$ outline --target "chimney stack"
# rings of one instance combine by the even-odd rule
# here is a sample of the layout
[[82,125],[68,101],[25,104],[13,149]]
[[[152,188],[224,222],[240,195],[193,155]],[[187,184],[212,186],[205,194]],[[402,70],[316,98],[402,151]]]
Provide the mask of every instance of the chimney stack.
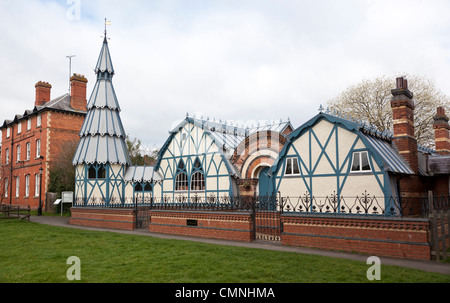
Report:
[[418,172],[418,163],[417,140],[415,139],[414,126],[414,110],[415,106],[413,100],[412,101],[413,95],[408,89],[407,80],[402,77],[396,78],[396,88],[391,90],[393,96],[391,100],[391,106],[393,113],[393,124],[394,136],[393,141],[398,150],[399,154],[407,161],[411,169],[417,174]]
[[52,86],[47,82],[40,81],[35,84],[36,92],[35,106],[39,106],[43,105],[47,102],[50,101],[51,90]]
[[448,122],[449,118],[445,114],[445,109],[442,107],[438,107],[436,115],[433,117],[434,121],[433,123],[433,127],[435,131],[435,140],[436,152],[440,154],[445,155],[450,154],[450,126]]
[[74,73],[72,77],[70,79],[71,95],[71,99],[70,104],[72,108],[78,110],[82,111],[86,111],[87,102],[86,97],[86,89],[88,80],[82,75]]

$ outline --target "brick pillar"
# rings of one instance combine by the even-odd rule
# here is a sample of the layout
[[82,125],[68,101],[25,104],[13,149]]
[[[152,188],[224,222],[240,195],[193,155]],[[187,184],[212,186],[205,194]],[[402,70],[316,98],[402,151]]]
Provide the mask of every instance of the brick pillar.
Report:
[[417,140],[415,139],[414,128],[414,109],[413,94],[408,89],[407,80],[402,77],[396,78],[396,88],[391,90],[393,96],[391,100],[391,106],[393,113],[393,125],[394,135],[393,142],[397,148],[400,155],[406,160],[413,171],[418,175],[418,163]]
[[84,77],[84,75],[75,74],[70,78],[71,86],[71,99],[70,104],[72,108],[78,110],[82,111],[86,111],[87,102],[86,97],[86,88],[88,80]]
[[435,140],[436,152],[443,155],[450,154],[450,126],[448,122],[449,118],[445,114],[445,109],[442,107],[438,107],[436,115],[434,117],[433,127],[435,131]]
[[35,84],[36,92],[35,106],[39,106],[43,105],[47,102],[50,101],[51,90],[52,86],[47,82],[40,81]]

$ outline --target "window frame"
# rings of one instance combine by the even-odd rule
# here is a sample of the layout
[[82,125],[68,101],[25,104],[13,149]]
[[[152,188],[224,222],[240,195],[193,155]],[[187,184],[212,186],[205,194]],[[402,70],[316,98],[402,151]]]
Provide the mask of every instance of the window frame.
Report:
[[36,141],[36,158],[39,158],[41,155],[41,141],[42,140],[38,139]]
[[23,197],[29,197],[29,193],[30,179],[30,175],[28,174],[26,175],[25,176],[25,196]]
[[26,159],[24,160],[28,160],[26,161],[30,160],[31,154],[31,144],[32,143],[28,142],[26,144]]
[[[353,151],[352,155],[352,159],[350,169],[350,173],[371,173],[372,171],[372,167],[370,163],[369,156],[369,154],[367,150],[363,150],[361,151]],[[362,159],[362,154],[365,154],[367,158],[367,162],[369,169],[367,169],[363,170]],[[355,157],[356,154],[358,154],[359,162],[359,168],[358,170],[354,170],[353,167],[354,167]]]
[[35,175],[35,195],[33,196],[38,197],[40,193],[40,174],[38,173],[36,174]]
[[[188,180],[187,175],[184,171],[181,171],[177,173],[175,180],[175,191],[179,191],[177,192],[184,191],[188,191],[189,189],[189,184]],[[184,175],[184,179],[183,177]]]
[[[298,158],[297,156],[293,156],[289,157],[286,157],[286,163],[284,171],[284,176],[300,176],[300,167],[299,163]],[[297,164],[296,166],[298,173],[294,173],[294,160],[295,159]],[[291,172],[289,174],[288,171],[288,167],[290,161],[290,168]]]
[[205,191],[205,179],[204,174],[202,171],[198,170],[192,174],[191,181],[191,185],[190,187],[191,191]]
[[100,164],[96,163],[98,164],[91,164],[87,169],[87,175],[88,179],[93,180],[105,180],[106,178],[106,164]]
[[16,182],[15,187],[15,197],[18,198],[20,193],[20,176],[16,176],[15,181]]

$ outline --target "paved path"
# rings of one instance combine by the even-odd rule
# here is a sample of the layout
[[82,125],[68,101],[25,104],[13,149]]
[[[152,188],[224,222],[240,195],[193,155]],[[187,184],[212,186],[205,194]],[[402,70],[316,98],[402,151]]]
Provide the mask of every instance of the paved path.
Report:
[[[169,239],[186,240],[213,244],[265,249],[271,250],[291,252],[316,255],[354,260],[363,262],[367,261],[368,255],[364,255],[316,249],[279,245],[271,243],[267,243],[256,241],[248,243],[249,242],[226,241],[228,240],[207,239],[194,237],[171,235],[153,233],[143,230],[126,231],[113,229],[89,227],[70,225],[68,217],[50,216],[31,216],[30,221],[43,224],[72,228],[88,230],[104,231],[138,235]],[[417,269],[429,272],[433,272],[450,275],[450,264],[446,263],[439,263],[435,261],[429,261],[413,260],[384,257],[380,257],[381,264],[388,265],[392,265]]]

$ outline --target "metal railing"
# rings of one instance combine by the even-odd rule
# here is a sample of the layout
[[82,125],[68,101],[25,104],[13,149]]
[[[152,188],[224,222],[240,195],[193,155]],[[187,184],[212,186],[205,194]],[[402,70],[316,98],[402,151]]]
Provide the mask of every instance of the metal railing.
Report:
[[142,197],[106,200],[102,198],[76,198],[73,207],[84,207],[129,208],[139,206],[149,206],[153,209],[207,210],[212,211],[232,211],[244,210],[251,211],[255,209],[277,211],[281,213],[319,214],[342,215],[387,216],[401,217],[418,216],[426,216],[434,210],[449,209],[450,196],[433,197],[431,204],[428,197],[387,197],[373,196],[365,192],[358,196],[351,197],[332,194],[328,196],[311,196],[307,193],[302,196],[218,196],[211,195],[207,197],[195,195],[194,196],[178,195],[174,197],[165,196],[156,198],[149,195]]

